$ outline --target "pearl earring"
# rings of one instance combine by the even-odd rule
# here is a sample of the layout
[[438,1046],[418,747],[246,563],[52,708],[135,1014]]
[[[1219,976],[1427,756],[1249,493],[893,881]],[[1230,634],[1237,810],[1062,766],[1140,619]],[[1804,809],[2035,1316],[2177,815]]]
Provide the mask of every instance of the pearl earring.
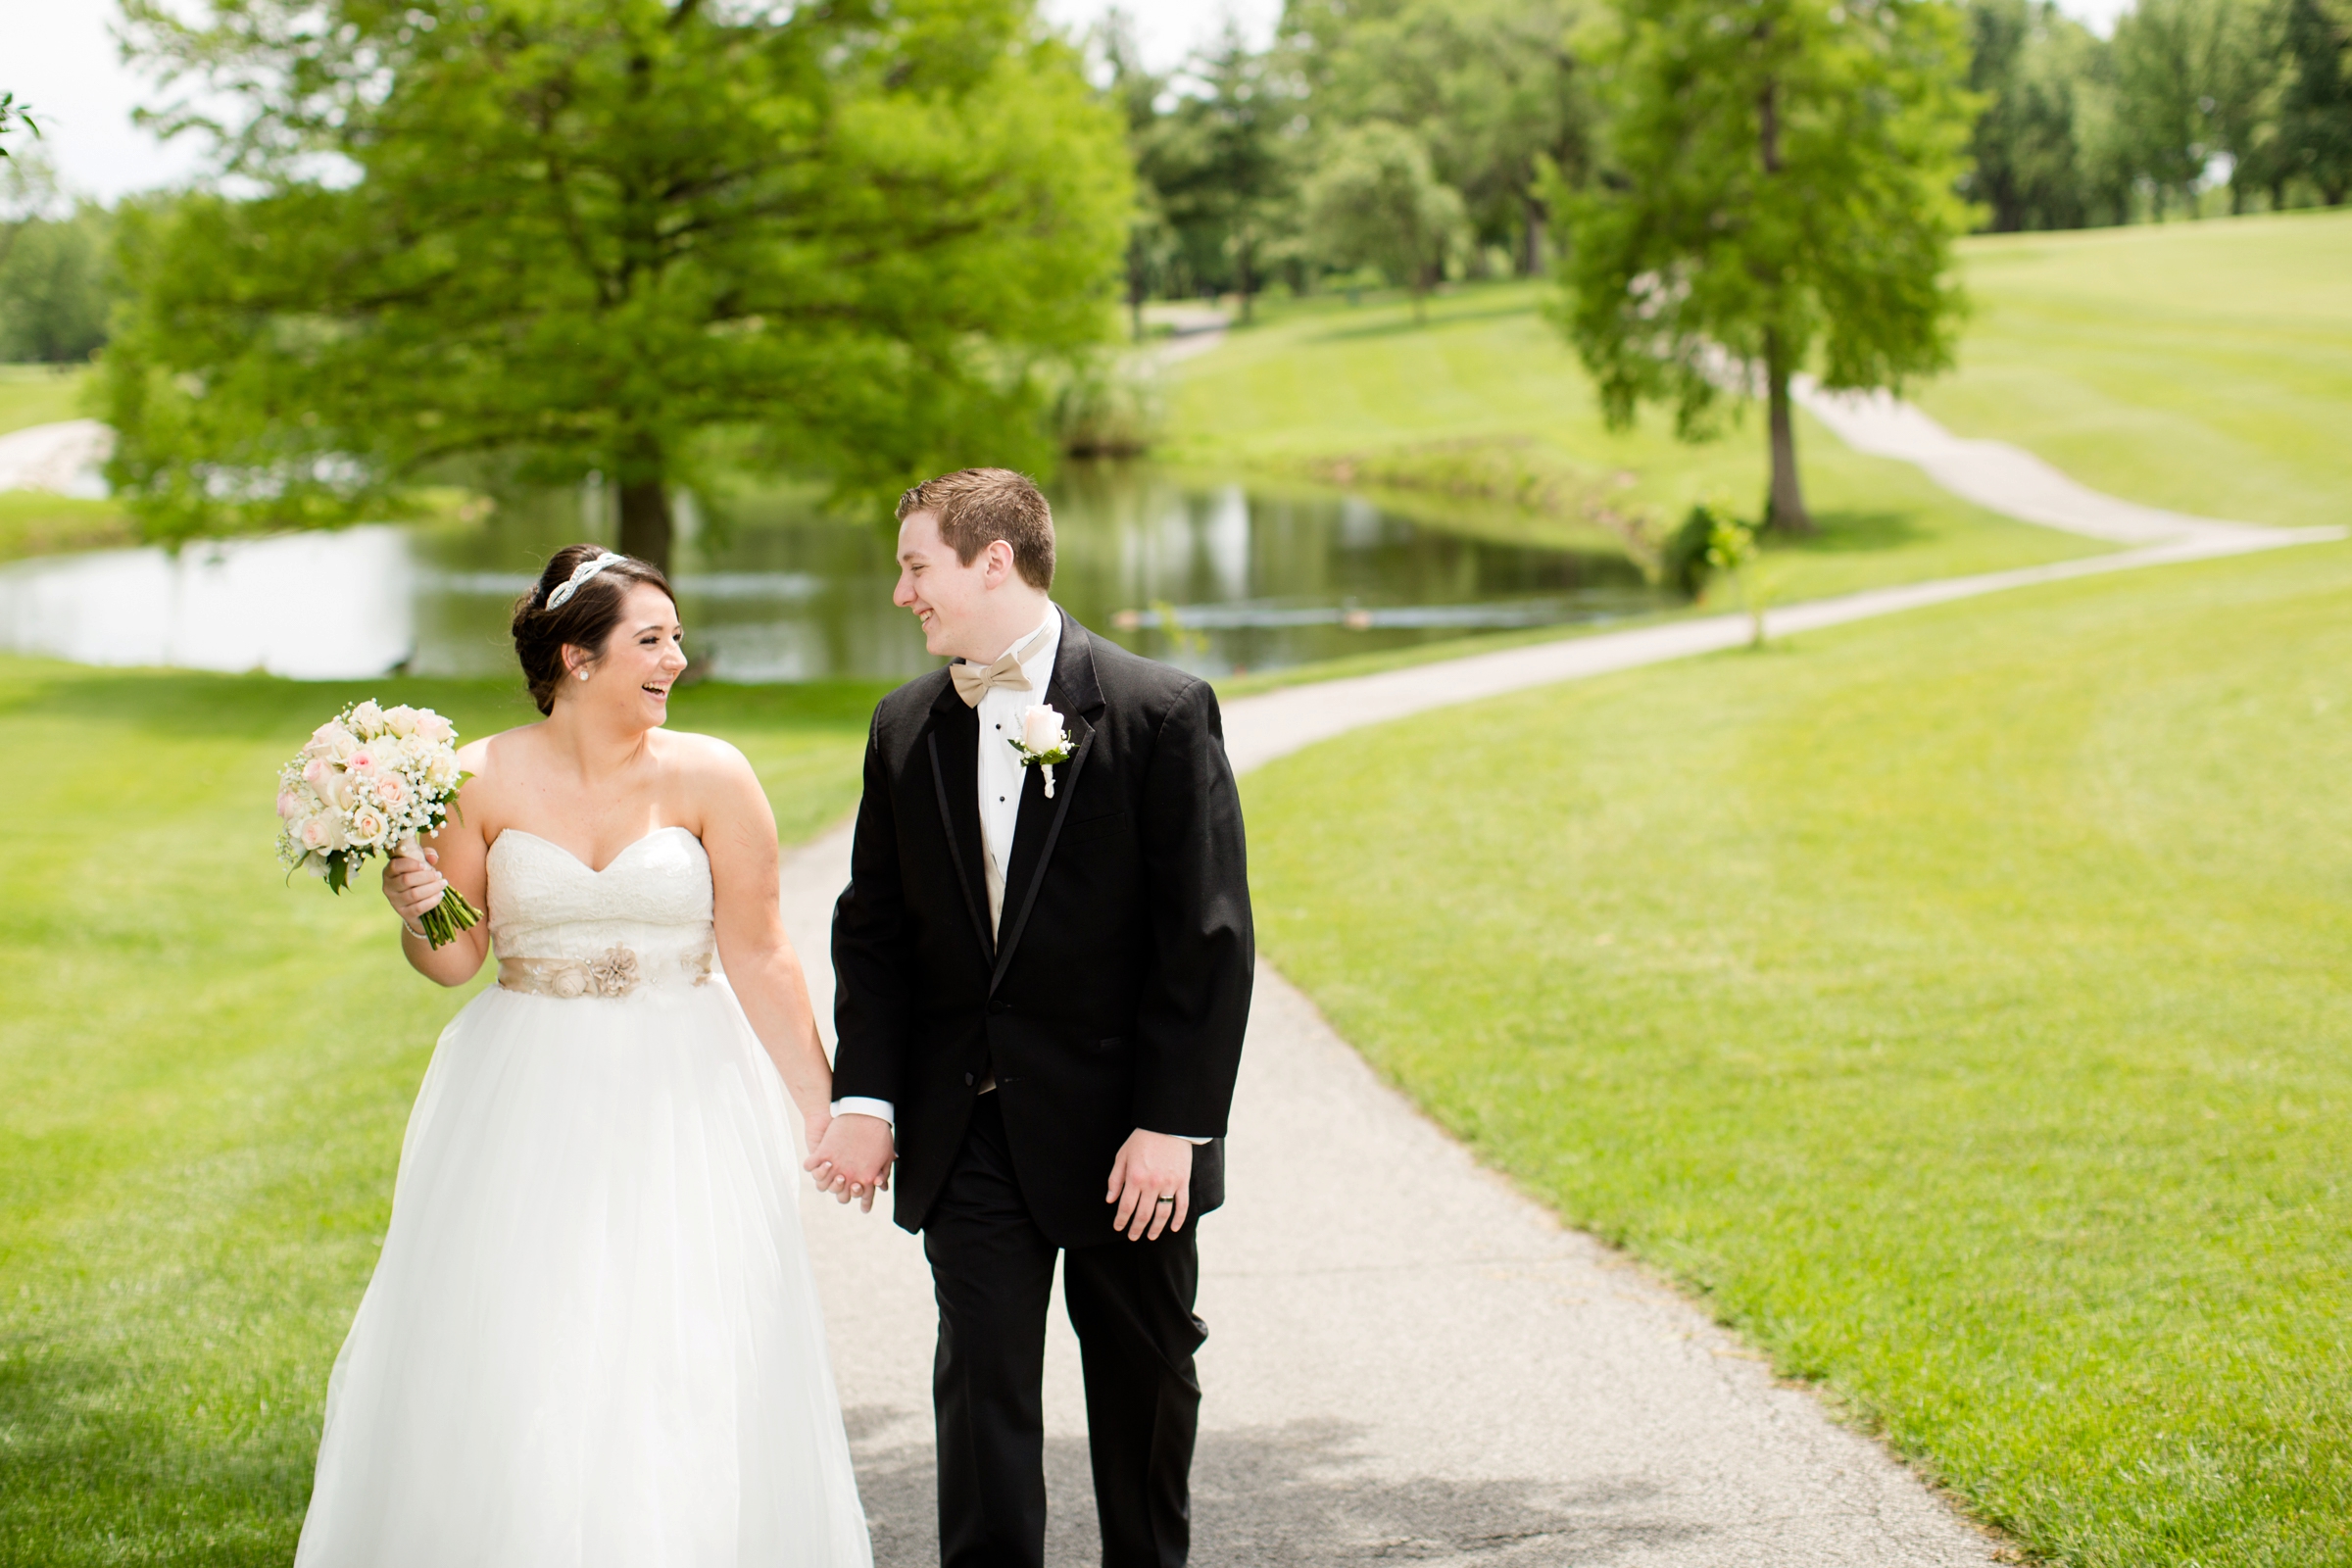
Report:
[[589,677],[589,672],[584,669],[580,669],[575,672],[578,679],[585,680]]

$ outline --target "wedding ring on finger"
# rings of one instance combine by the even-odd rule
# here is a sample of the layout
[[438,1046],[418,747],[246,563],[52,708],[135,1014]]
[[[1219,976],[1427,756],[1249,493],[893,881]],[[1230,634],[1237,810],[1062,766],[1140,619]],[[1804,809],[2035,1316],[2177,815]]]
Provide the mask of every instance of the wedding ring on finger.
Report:
[[1155,1200],[1155,1206],[1162,1205],[1172,1205],[1175,1201],[1175,1195],[1164,1195]]

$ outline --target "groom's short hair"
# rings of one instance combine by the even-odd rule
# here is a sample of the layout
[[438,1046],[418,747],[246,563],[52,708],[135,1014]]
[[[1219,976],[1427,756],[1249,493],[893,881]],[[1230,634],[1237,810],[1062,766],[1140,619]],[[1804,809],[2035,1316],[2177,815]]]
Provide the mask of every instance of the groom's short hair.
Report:
[[1021,473],[1002,468],[966,468],[930,479],[904,492],[895,514],[901,522],[917,512],[933,514],[942,539],[967,566],[992,541],[1003,540],[1011,547],[1015,568],[1024,581],[1043,591],[1051,588],[1054,570],[1054,531],[1049,505],[1033,481]]

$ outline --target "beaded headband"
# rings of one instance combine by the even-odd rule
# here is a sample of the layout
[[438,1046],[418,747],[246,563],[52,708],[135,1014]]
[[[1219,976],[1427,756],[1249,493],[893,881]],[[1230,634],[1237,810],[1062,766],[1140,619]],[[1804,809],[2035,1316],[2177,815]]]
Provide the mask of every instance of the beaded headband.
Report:
[[544,608],[551,612],[559,609],[570,600],[582,585],[606,567],[622,563],[629,558],[608,552],[577,565],[568,579],[549,593]]

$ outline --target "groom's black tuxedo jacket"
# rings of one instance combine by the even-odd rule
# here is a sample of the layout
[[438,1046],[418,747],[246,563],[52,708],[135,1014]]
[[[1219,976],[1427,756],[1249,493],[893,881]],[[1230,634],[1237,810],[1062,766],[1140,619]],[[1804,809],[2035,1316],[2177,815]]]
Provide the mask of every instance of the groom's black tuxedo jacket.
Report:
[[1065,716],[1074,751],[1047,801],[1039,767],[1026,768],[997,941],[990,937],[977,790],[978,718],[942,669],[903,686],[878,705],[869,738],[850,886],[837,905],[833,932],[839,1043],[833,1093],[892,1101],[897,1112],[896,1220],[920,1230],[959,1150],[980,1083],[992,1070],[1018,1179],[1033,1219],[1059,1246],[1086,1246],[1114,1239],[1104,1189],[1117,1149],[1136,1128],[1214,1140],[1196,1151],[1191,1208],[1200,1214],[1223,1201],[1223,1138],[1249,1011],[1254,957],[1242,819],[1213,693],[1206,683],[1095,637],[1067,615],[1045,701]]

